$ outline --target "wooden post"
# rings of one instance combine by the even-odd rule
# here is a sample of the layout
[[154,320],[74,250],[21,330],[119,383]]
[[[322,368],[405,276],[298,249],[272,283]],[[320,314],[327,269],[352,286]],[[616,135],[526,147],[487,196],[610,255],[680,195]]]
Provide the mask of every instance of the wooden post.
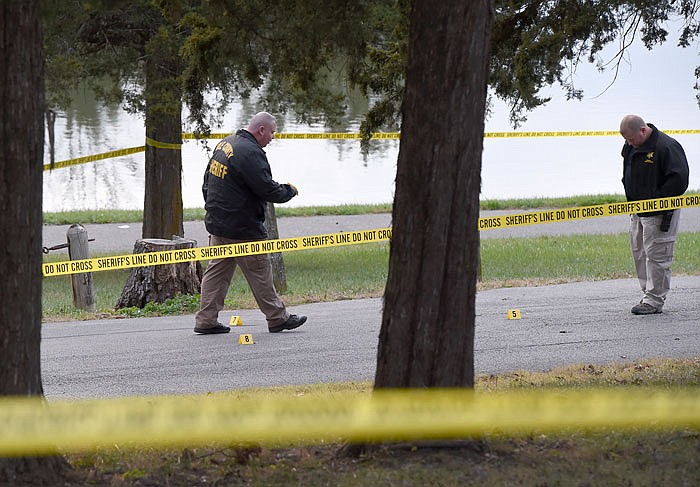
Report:
[[[285,293],[287,289],[286,270],[282,254],[281,252],[270,253],[273,276],[273,282],[276,289],[279,293]],[[270,239],[278,239],[279,235],[274,204],[270,202],[266,203],[265,220],[265,225]]]
[[[85,310],[91,312],[95,312],[95,302],[92,273],[71,274],[72,291],[73,295],[73,304],[76,308]],[[67,237],[70,260],[89,259],[88,236],[87,231],[81,224],[72,224],[67,231]]]

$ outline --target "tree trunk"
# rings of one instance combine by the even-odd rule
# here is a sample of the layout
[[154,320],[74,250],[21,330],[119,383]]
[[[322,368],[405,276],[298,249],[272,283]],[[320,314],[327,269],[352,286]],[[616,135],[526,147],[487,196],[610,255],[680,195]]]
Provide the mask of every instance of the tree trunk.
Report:
[[[0,395],[31,396],[42,396],[40,361],[42,260],[42,184],[44,135],[43,116],[45,108],[44,97],[44,77],[42,39],[38,0],[28,0],[21,2],[1,2],[0,7],[0,64],[2,68],[0,88],[0,227],[3,237],[3,249],[0,253],[0,267],[6,270],[0,283]],[[35,485],[63,484],[57,480],[68,465],[62,457],[16,458],[0,458],[0,485],[28,484]]]
[[[146,46],[145,74],[146,82],[144,95],[145,101],[146,144],[145,159],[145,189],[142,234],[143,239],[169,239],[173,236],[184,237],[182,193],[182,155],[180,146],[182,142],[182,99],[178,76],[181,71],[176,42],[165,33],[151,37]],[[147,302],[161,302],[181,294],[199,293],[201,278],[201,266],[198,262],[192,265],[186,264],[167,265],[133,269],[115,308],[133,306],[144,307]]]
[[[282,254],[281,252],[270,253],[270,257],[272,266],[274,286],[278,292],[283,293],[287,291],[286,270]],[[272,239],[278,239],[279,235],[274,204],[269,201],[266,206],[265,217],[265,223],[269,238]]]
[[3,34],[0,38],[2,62],[2,75],[0,107],[1,116],[0,201],[3,250],[0,254],[0,263],[6,271],[0,282],[0,348],[2,352],[0,363],[0,393],[16,395],[41,395],[39,351],[41,320],[41,278],[42,166],[44,137],[43,116],[44,109],[41,34],[38,17],[38,1],[24,2],[3,2],[0,11]]
[[402,134],[398,160],[389,271],[379,342],[375,387],[472,387],[474,383],[474,352],[475,306],[479,248],[478,226],[481,159],[483,140],[490,30],[494,13],[492,2],[487,0],[450,0],[443,2],[413,2],[405,93],[402,110]]
[[[182,103],[178,76],[180,72],[177,51],[171,52],[174,47],[169,44],[168,40],[155,36],[147,47],[145,71],[146,75],[145,102],[146,145],[145,158],[145,189],[142,238],[158,238],[169,239],[173,235],[184,236],[183,221],[182,186],[182,155],[179,146],[182,142],[182,130],[181,117]],[[175,147],[167,148],[168,143]]]
[[[116,309],[135,306],[141,308],[150,302],[162,303],[175,296],[186,294],[199,294],[201,286],[202,268],[198,261],[171,264],[165,264],[154,266],[147,266],[132,268],[129,277],[115,306]],[[141,239],[136,241],[133,254],[195,248],[197,241],[177,238],[173,240],[157,239]]]

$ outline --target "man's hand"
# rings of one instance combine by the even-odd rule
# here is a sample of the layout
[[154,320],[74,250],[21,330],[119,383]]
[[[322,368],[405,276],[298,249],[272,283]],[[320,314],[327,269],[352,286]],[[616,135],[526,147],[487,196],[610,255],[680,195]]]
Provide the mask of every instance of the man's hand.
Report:
[[287,184],[294,190],[295,196],[299,194],[297,187],[292,184],[288,182]]

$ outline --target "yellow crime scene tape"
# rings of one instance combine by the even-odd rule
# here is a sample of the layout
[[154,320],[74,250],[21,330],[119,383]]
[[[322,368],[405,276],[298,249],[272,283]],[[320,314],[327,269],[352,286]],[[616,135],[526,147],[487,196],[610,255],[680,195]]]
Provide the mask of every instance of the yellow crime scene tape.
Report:
[[480,218],[479,223],[479,230],[486,230],[538,224],[553,223],[574,220],[597,218],[627,214],[670,210],[700,206],[700,194],[690,194],[681,196],[616,203],[610,203],[561,209],[556,209]]
[[[322,139],[343,140],[347,139],[358,140],[363,137],[360,133],[275,133],[274,139]],[[183,133],[181,138],[190,140],[195,139],[222,139],[232,134],[230,133],[212,133],[205,135],[190,133]],[[400,139],[400,133],[394,132],[376,132],[371,135],[371,139]]]
[[351,245],[390,240],[392,232],[391,228],[375,229],[280,239],[256,241],[224,245],[124,255],[49,263],[43,263],[43,276],[52,276],[138,267],[178,263],[259,254]]
[[182,143],[169,143],[161,142],[151,138],[146,137],[146,145],[152,146],[158,148],[165,149],[169,149],[180,150],[182,146]]
[[[517,138],[540,137],[568,137],[591,136],[620,136],[619,131],[540,131],[518,132],[485,132],[484,138]],[[79,164],[117,157],[145,151],[145,146],[131,148],[119,150],[88,156],[56,162],[53,169],[57,169]],[[358,133],[276,133],[275,139],[330,139],[334,140],[353,139],[359,140],[362,136]],[[213,133],[206,135],[190,133],[182,133],[182,140],[215,139],[223,139],[231,133]],[[164,149],[181,149],[182,144],[160,142],[147,137],[146,145]],[[371,138],[375,140],[400,140],[400,132],[374,132]],[[679,129],[677,130],[665,130],[664,132],[670,135],[681,135],[700,134],[700,129]],[[44,170],[51,170],[50,164],[44,164]]]
[[[543,137],[579,137],[602,136],[616,136],[621,137],[619,130],[609,130],[605,131],[524,131],[484,132],[484,138],[520,138]],[[337,140],[350,139],[354,139],[358,140],[362,138],[361,133],[275,133],[275,139],[333,139]],[[182,133],[183,139],[194,139],[203,138],[220,139],[232,134],[228,133],[212,133],[206,136],[203,136],[191,133]],[[370,139],[389,139],[396,140],[400,139],[400,132],[373,132]],[[670,135],[683,135],[700,134],[700,129],[672,129],[663,131]]]
[[[391,227],[320,235],[258,241],[226,245],[202,247],[137,254],[131,254],[42,264],[42,270],[45,277],[158,265],[267,253],[292,251],[328,247],[351,245],[390,240],[392,235]],[[700,193],[676,197],[664,198],[539,211],[480,218],[478,223],[480,231],[529,225],[551,223],[635,213],[676,209],[700,206]]]
[[[145,151],[145,146],[137,146],[139,147],[134,147],[87,156],[56,162],[54,164],[53,169],[57,169],[79,164],[123,156]],[[50,170],[52,169],[50,164],[45,164],[43,167],[44,171]]]
[[612,428],[629,430],[694,429],[700,428],[700,389],[690,388],[677,390],[644,387],[607,389],[546,391],[540,390],[482,393],[467,389],[436,389],[382,390],[367,394],[352,393],[282,397],[262,393],[235,399],[222,393],[212,395],[133,397],[120,399],[55,401],[46,402],[35,398],[0,398],[0,456],[50,454],[56,451],[78,451],[129,444],[160,446],[192,446],[215,443],[281,446],[290,444],[343,441],[365,442],[464,438],[484,434],[525,434],[551,432],[591,431]]
[[[543,137],[581,137],[616,136],[621,137],[619,130],[611,130],[607,131],[533,131],[511,132],[485,132],[484,138],[520,138]],[[700,129],[673,129],[671,130],[663,130],[664,133],[671,135],[683,135],[700,134]]]

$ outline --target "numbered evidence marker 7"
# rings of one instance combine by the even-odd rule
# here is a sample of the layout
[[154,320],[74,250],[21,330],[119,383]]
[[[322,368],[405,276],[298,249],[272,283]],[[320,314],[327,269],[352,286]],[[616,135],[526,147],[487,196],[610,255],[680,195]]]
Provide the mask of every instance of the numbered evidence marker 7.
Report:
[[232,326],[242,326],[242,321],[240,316],[233,315],[228,323]]
[[252,334],[242,334],[240,335],[239,336],[239,344],[243,345],[254,344],[253,338]]
[[510,320],[517,320],[521,319],[521,314],[520,310],[519,310],[513,309],[515,310],[508,310],[507,314],[507,318]]

